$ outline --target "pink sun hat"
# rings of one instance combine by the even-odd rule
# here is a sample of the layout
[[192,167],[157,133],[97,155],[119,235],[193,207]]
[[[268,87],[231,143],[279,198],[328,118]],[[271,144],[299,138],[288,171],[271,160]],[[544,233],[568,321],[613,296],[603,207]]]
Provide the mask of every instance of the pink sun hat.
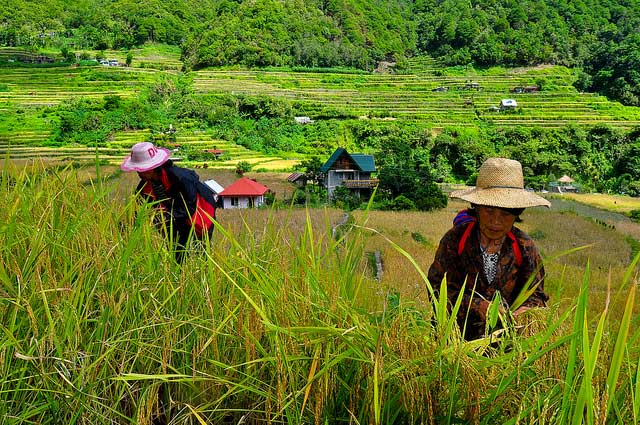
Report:
[[143,172],[151,170],[165,163],[170,157],[171,153],[168,149],[155,147],[151,142],[141,142],[134,145],[131,150],[131,154],[124,159],[121,165],[121,169],[124,171],[134,171]]

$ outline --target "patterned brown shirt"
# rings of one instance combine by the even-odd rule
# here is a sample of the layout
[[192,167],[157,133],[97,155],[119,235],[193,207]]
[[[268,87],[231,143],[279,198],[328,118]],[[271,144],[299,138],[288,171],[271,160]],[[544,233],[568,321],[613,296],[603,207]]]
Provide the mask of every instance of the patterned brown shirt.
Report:
[[506,238],[501,248],[495,278],[490,283],[485,275],[482,254],[480,246],[480,233],[477,225],[472,228],[464,245],[462,252],[458,255],[459,243],[469,223],[465,223],[454,227],[447,232],[441,240],[428,274],[428,279],[436,292],[446,274],[447,282],[447,294],[450,305],[454,305],[466,280],[461,307],[458,313],[457,320],[462,330],[468,312],[467,330],[464,338],[471,339],[479,337],[484,333],[484,324],[480,311],[482,299],[491,301],[498,290],[504,302],[511,306],[534,273],[535,277],[531,285],[539,284],[533,294],[524,302],[524,306],[545,306],[548,297],[544,292],[543,284],[545,273],[539,253],[532,239],[525,233],[516,227],[511,228],[522,257],[521,265],[517,264],[515,252],[510,237]]

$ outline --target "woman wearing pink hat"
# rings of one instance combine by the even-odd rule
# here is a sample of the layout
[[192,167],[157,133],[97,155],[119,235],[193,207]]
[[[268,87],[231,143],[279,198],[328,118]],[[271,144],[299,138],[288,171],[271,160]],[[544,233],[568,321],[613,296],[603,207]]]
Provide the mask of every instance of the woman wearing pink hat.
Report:
[[170,159],[170,153],[167,149],[159,148],[148,142],[142,142],[134,145],[129,156],[125,158],[120,168],[125,171],[136,171],[141,179],[135,192],[142,196],[145,200],[153,202],[161,214],[160,225],[171,237],[175,247],[176,260],[180,263],[184,259],[185,249],[191,236],[201,239],[211,237],[214,227],[213,222],[215,218],[215,203],[212,191],[204,184],[200,182],[199,177],[194,171],[174,166]]
[[510,308],[522,291],[532,290],[524,303],[513,311],[512,315],[517,315],[533,307],[544,307],[548,299],[543,286],[545,273],[539,253],[532,239],[525,233],[514,225],[525,208],[536,206],[551,206],[547,200],[524,189],[522,167],[518,161],[502,158],[489,158],[480,167],[475,188],[451,192],[450,197],[470,201],[472,209],[466,210],[466,215],[457,216],[453,227],[442,238],[427,277],[436,291],[445,278],[450,306],[454,305],[462,292],[462,301],[457,317],[458,323],[466,339],[480,338],[486,331],[486,317],[489,304],[499,292],[503,305],[502,310]]

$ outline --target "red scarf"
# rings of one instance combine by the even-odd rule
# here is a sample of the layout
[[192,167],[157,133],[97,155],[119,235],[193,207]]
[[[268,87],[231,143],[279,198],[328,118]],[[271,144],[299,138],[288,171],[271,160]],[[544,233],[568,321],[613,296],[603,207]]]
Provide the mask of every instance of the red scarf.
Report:
[[[516,263],[517,267],[521,265],[523,260],[521,252],[515,236],[512,231],[508,231],[507,236],[512,240],[512,249],[513,249]],[[459,242],[458,249],[458,255],[461,255],[464,250],[464,247],[469,236],[477,220],[474,220],[469,223]]]

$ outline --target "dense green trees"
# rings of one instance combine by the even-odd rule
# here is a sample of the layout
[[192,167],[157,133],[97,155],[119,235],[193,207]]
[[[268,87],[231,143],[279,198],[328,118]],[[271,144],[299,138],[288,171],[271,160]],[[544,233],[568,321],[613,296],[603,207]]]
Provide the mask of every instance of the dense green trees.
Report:
[[184,44],[185,60],[189,66],[197,67],[236,64],[251,66],[285,66],[300,65],[310,67],[329,67],[344,66],[372,70],[381,59],[403,57],[411,47],[413,34],[408,6],[399,0],[387,1],[312,1],[292,0],[284,2],[273,0],[261,0],[256,2],[221,2],[216,12],[217,16],[198,32],[191,33]]
[[440,2],[423,0],[415,2],[415,17],[417,24],[417,48],[452,65],[472,63],[478,65],[532,65],[544,63],[562,64],[573,67],[585,67],[585,73],[578,84],[583,90],[598,91],[627,105],[639,105],[640,83],[637,70],[640,59],[640,37],[637,32],[640,21],[640,2],[636,0],[617,2],[609,0],[568,0],[519,2],[514,0],[497,1],[489,0],[448,0]]
[[602,93],[611,98],[620,100],[624,104],[636,106],[640,106],[640,33],[635,32],[624,38],[618,43],[612,39],[599,42],[586,63],[585,70],[589,76],[587,80],[581,82],[583,89]]
[[639,105],[640,87],[638,69],[640,45],[640,0],[535,0],[524,2],[513,0],[447,0],[443,1],[423,0],[258,0],[254,1],[212,0],[149,0],[142,2],[130,0],[50,0],[46,3],[29,0],[2,0],[0,11],[0,46],[47,47],[65,48],[69,51],[116,49],[127,49],[148,42],[160,42],[181,46],[186,68],[235,65],[254,67],[272,66],[345,67],[373,70],[381,60],[397,61],[417,53],[426,53],[449,65],[529,65],[552,63],[586,68],[578,84],[582,89],[599,91],[628,105]]

